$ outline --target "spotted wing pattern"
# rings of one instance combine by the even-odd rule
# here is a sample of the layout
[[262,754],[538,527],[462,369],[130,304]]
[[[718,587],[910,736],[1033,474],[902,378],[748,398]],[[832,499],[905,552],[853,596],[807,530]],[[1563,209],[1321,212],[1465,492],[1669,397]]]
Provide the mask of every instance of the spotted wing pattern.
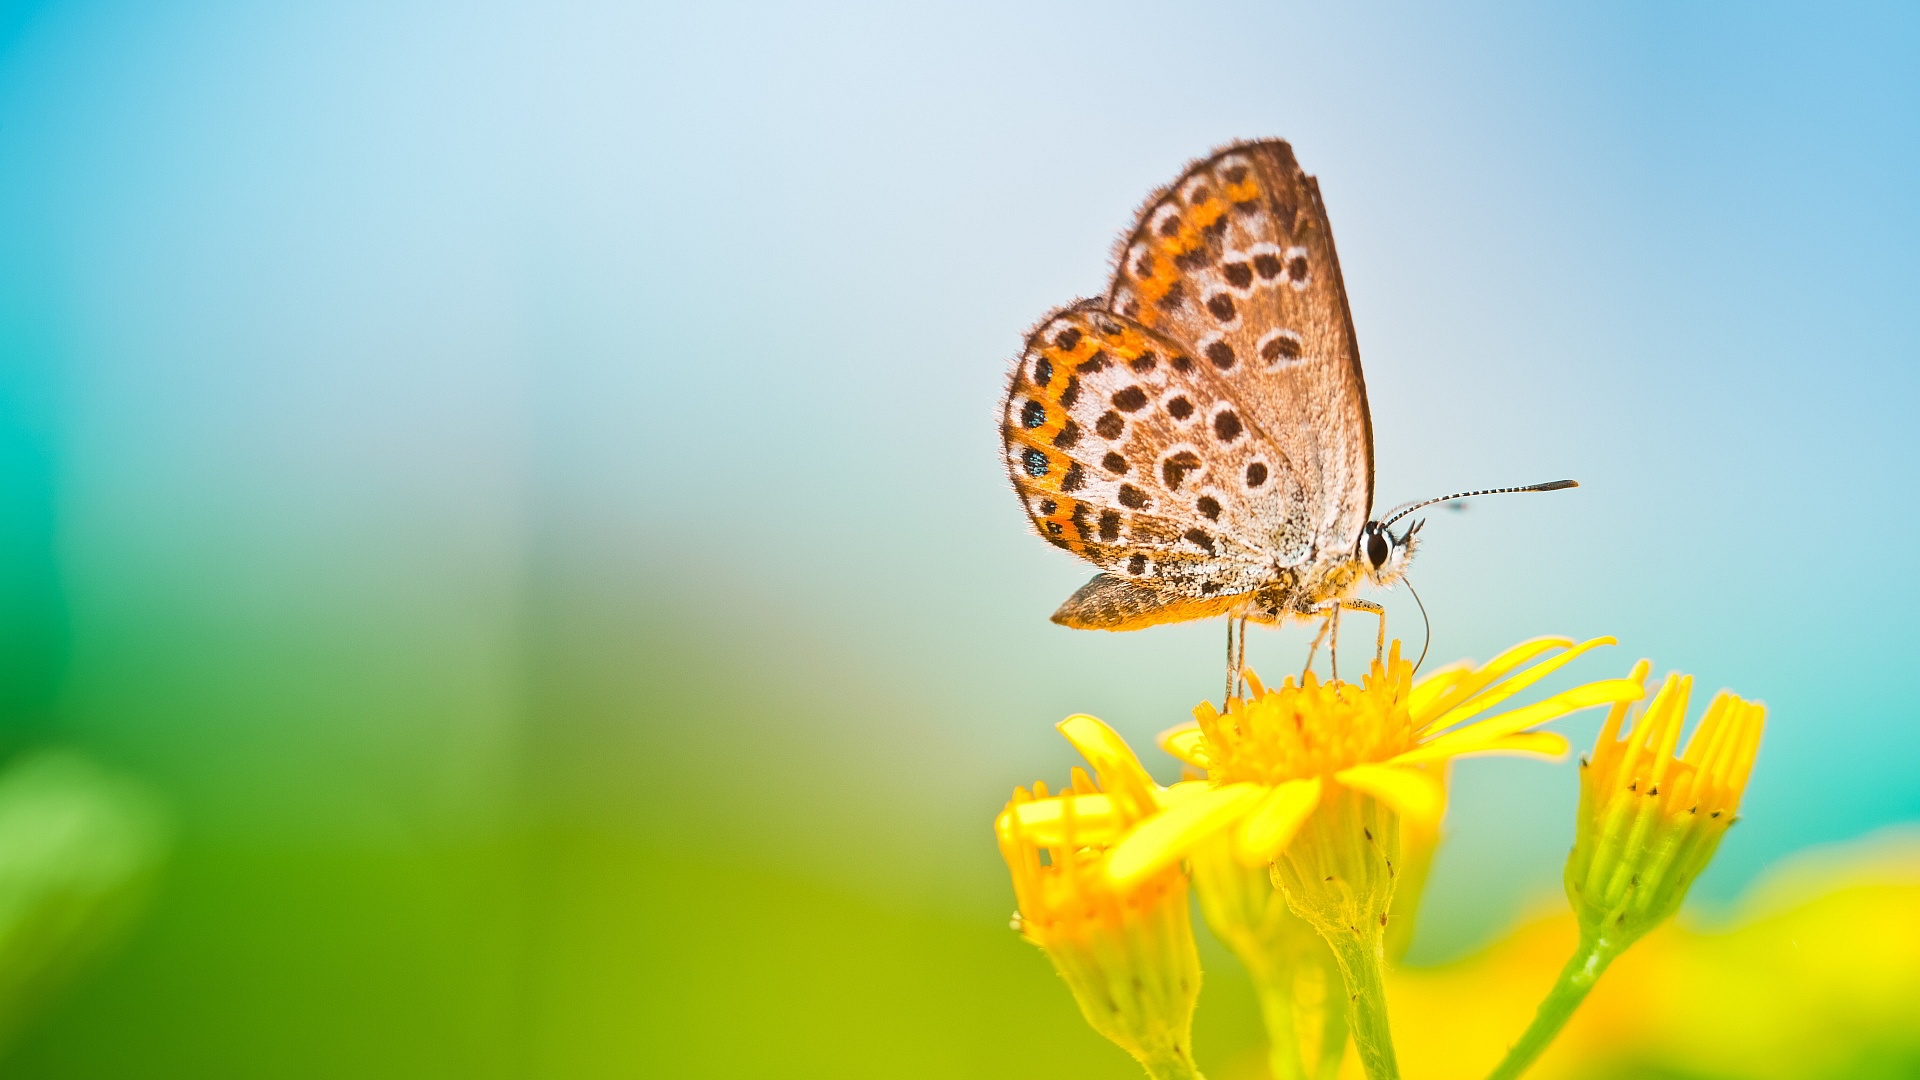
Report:
[[1268,442],[1247,425],[1215,374],[1181,345],[1089,300],[1052,314],[1033,331],[1012,375],[1003,418],[1006,466],[1029,515],[1041,535],[1123,579],[1167,593],[1150,608],[1184,598],[1201,600],[1249,593],[1273,578],[1272,536],[1307,529],[1300,493],[1279,490],[1289,473]]
[[1289,473],[1267,488],[1265,498],[1291,497],[1296,506],[1248,513],[1263,522],[1280,522],[1264,546],[1278,566],[1296,566],[1350,550],[1367,518],[1372,500],[1372,434],[1357,346],[1327,215],[1315,180],[1300,169],[1288,144],[1275,140],[1232,145],[1192,167],[1174,184],[1151,197],[1121,249],[1107,308],[1187,349],[1249,431],[1254,432]]

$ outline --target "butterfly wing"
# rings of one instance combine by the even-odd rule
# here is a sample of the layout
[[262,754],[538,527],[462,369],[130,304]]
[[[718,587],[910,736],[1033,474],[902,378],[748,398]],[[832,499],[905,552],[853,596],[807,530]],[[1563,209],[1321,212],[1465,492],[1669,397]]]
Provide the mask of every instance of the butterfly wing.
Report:
[[1203,619],[1231,613],[1238,597],[1194,597],[1176,589],[1150,587],[1112,573],[1100,573],[1069,597],[1052,616],[1052,621],[1072,628],[1120,631],[1139,629],[1158,624]]
[[[1010,377],[1002,424],[1005,459],[1011,479],[1036,529],[1049,541],[1086,559],[1143,593],[1119,605],[1133,614],[1073,619],[1070,605],[1061,614],[1070,625],[1138,621],[1159,610],[1166,621],[1215,613],[1216,602],[1250,591],[1271,579],[1272,561],[1244,490],[1250,473],[1265,484],[1283,468],[1273,452],[1238,425],[1232,405],[1199,360],[1177,342],[1087,300],[1048,316],[1032,333]],[[1110,602],[1124,590],[1110,583],[1098,594]]]
[[1275,140],[1233,145],[1192,166],[1176,183],[1152,196],[1123,245],[1107,304],[1111,311],[1189,350],[1248,428],[1269,444],[1287,472],[1265,491],[1249,493],[1270,504],[1249,514],[1271,529],[1268,549],[1279,566],[1298,566],[1351,548],[1370,513],[1373,481],[1372,431],[1355,335],[1328,220],[1316,181],[1300,169],[1287,142]]

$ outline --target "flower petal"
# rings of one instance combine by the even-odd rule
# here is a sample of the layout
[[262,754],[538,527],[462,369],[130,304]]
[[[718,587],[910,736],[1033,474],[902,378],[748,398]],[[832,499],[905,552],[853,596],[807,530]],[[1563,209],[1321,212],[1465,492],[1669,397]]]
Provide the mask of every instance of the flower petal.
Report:
[[1410,712],[1417,718],[1435,700],[1473,675],[1473,668],[1470,662],[1461,659],[1430,672],[1413,683],[1408,700]]
[[1543,731],[1529,731],[1497,737],[1458,751],[1456,756],[1511,755],[1537,756],[1558,759],[1564,758],[1570,749],[1567,739],[1558,733]]
[[1213,785],[1205,780],[1184,780],[1167,787],[1156,789],[1156,801],[1161,808],[1170,807],[1213,789]]
[[[1679,677],[1677,695],[1668,709],[1662,723],[1654,731],[1658,741],[1654,754],[1654,766],[1651,778],[1652,787],[1657,788],[1666,778],[1678,744],[1680,732],[1684,722],[1693,682],[1691,674]],[[1657,710],[1650,708],[1647,715],[1652,716]]]
[[1576,645],[1557,655],[1503,680],[1498,680],[1478,690],[1469,698],[1445,710],[1427,725],[1433,727],[1442,724],[1452,726],[1471,718],[1508,699],[1585,653],[1599,646],[1615,644],[1616,640],[1610,637],[1599,637]]
[[[1630,710],[1628,703],[1616,703],[1611,709],[1598,734],[1590,762],[1595,769],[1610,770],[1611,764],[1619,759],[1625,751],[1626,742],[1617,738]],[[1644,684],[1652,666],[1650,660],[1643,658],[1634,665],[1628,677]]]
[[1644,686],[1634,679],[1612,679],[1598,681],[1573,688],[1534,704],[1489,718],[1431,739],[1390,761],[1395,764],[1409,764],[1450,758],[1503,736],[1513,734],[1578,710],[1605,704],[1636,700],[1644,695]]
[[1318,804],[1323,785],[1319,777],[1286,782],[1273,789],[1242,819],[1235,838],[1236,850],[1249,865],[1269,862],[1284,850],[1302,824]]
[[1010,835],[1040,846],[1058,847],[1067,844],[1067,820],[1071,812],[1074,847],[1111,841],[1126,825],[1107,794],[1079,794],[1028,801],[1011,808],[1007,830]]
[[1363,764],[1336,773],[1334,778],[1345,786],[1376,797],[1404,816],[1424,824],[1437,824],[1445,810],[1445,790],[1438,779],[1422,770],[1377,764]]
[[1060,722],[1057,727],[1094,769],[1103,790],[1116,799],[1119,806],[1135,820],[1153,813],[1156,806],[1154,792],[1156,785],[1124,740],[1109,726],[1090,715],[1076,714]]
[[1108,853],[1107,874],[1117,887],[1125,889],[1182,859],[1193,846],[1239,819],[1266,790],[1263,786],[1248,782],[1217,787],[1190,797],[1138,824]]
[[1186,764],[1204,770],[1209,764],[1207,741],[1197,721],[1191,721],[1162,732],[1157,741],[1165,752]]
[[1450,680],[1446,686],[1437,685],[1430,691],[1423,690],[1429,680],[1415,686],[1409,700],[1410,713],[1417,728],[1430,724],[1450,707],[1458,703],[1544,652],[1572,647],[1572,640],[1564,637],[1543,637],[1522,642],[1506,650],[1484,665],[1469,672],[1466,678]]

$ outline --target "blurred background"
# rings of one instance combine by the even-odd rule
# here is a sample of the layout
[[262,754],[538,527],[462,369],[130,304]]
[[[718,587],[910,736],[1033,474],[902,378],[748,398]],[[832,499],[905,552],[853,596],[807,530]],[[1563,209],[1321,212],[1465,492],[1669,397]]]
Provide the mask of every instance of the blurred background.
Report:
[[[1090,570],[1031,536],[1001,474],[996,426],[1004,365],[1047,308],[1104,289],[1110,245],[1147,192],[1223,141],[1281,135],[1323,185],[1366,362],[1383,505],[1475,486],[1578,477],[1581,490],[1433,512],[1414,577],[1432,614],[1434,658],[1483,657],[1539,633],[1621,638],[1578,673],[1599,678],[1643,656],[1769,703],[1772,723],[1743,815],[1675,933],[1703,973],[1666,991],[1801,1019],[1794,1045],[1832,1051],[1718,1057],[1711,1018],[1663,1041],[1596,1005],[1588,1073],[1702,1077],[1908,1075],[1920,1068],[1920,856],[1898,826],[1920,816],[1920,710],[1910,690],[1920,327],[1920,16],[1909,6],[1628,4],[1586,13],[1527,5],[1251,5],[371,3],[0,0],[0,736],[9,769],[102,807],[75,850],[119,852],[91,893],[138,917],[81,915],[91,966],[0,1016],[2,1075],[61,1077],[1134,1076],[1132,1064],[1086,1029],[1041,955],[1006,929],[1012,898],[988,825],[1014,783],[1064,780],[1072,755],[1050,725],[1074,710],[1109,719],[1170,779],[1150,739],[1218,688],[1219,625],[1075,634],[1045,618]],[[1572,766],[1500,760],[1464,764],[1413,956],[1454,1014],[1488,985],[1520,986],[1495,1031],[1515,1032],[1555,966],[1500,968],[1555,910],[1576,789]],[[1788,959],[1850,963],[1791,923],[1839,887],[1875,889],[1878,933],[1901,934],[1877,981],[1800,979]],[[1245,981],[1211,945],[1197,1047],[1212,1076],[1259,1076],[1258,1015]],[[1284,672],[1307,637],[1257,633],[1250,663]],[[1419,640],[1419,618],[1402,591],[1386,596],[1396,635]],[[1831,997],[1866,985],[1886,1016]]]

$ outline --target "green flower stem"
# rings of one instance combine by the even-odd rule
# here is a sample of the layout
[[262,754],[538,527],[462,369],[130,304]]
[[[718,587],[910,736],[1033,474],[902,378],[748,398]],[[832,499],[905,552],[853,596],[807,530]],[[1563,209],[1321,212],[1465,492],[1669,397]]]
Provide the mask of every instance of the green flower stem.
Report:
[[1333,951],[1345,982],[1350,1004],[1348,1022],[1359,1057],[1369,1080],[1397,1080],[1399,1074],[1389,1024],[1383,977],[1383,935],[1377,928],[1371,932],[1357,931],[1352,934],[1328,934],[1327,939]]
[[1602,974],[1621,950],[1602,938],[1583,935],[1581,943],[1538,1008],[1535,1019],[1489,1076],[1488,1080],[1516,1080],[1541,1054],[1559,1033]]
[[[1317,1064],[1310,1061],[1307,1066],[1314,1080],[1335,1080],[1340,1073],[1348,1037],[1347,1010],[1339,1006],[1337,995],[1343,982],[1343,977],[1330,951],[1322,950],[1316,957],[1323,971],[1321,981],[1322,997],[1317,1010],[1320,1021],[1318,1056]],[[1296,1008],[1313,1008],[1309,1004],[1299,1001],[1296,991]]]
[[1295,973],[1291,968],[1262,964],[1248,965],[1260,1003],[1269,1042],[1269,1069],[1272,1080],[1306,1080],[1296,1029]]
[[1187,1051],[1175,1047],[1139,1059],[1150,1080],[1205,1080]]

